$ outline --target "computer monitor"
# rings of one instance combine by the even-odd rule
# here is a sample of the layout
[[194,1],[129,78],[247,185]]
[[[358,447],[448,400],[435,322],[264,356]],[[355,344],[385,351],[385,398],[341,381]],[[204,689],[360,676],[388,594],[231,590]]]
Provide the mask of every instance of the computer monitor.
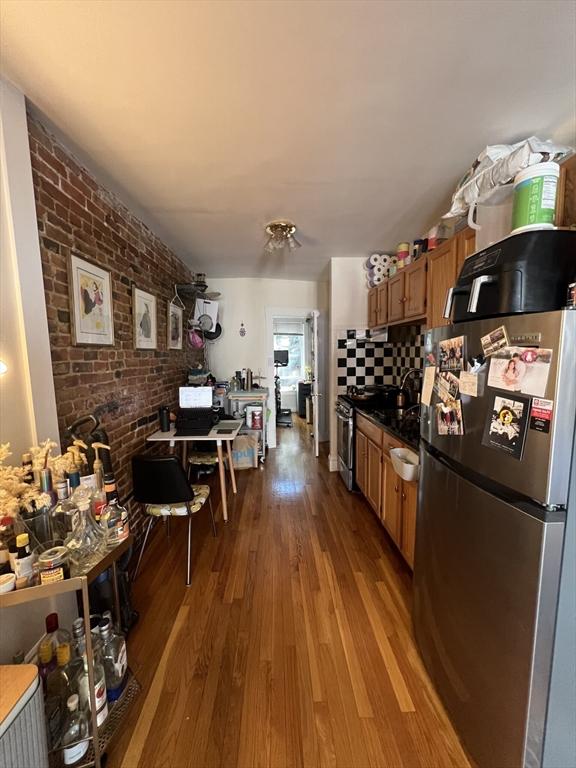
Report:
[[275,365],[283,366],[287,366],[289,361],[288,354],[288,350],[274,350],[274,361]]

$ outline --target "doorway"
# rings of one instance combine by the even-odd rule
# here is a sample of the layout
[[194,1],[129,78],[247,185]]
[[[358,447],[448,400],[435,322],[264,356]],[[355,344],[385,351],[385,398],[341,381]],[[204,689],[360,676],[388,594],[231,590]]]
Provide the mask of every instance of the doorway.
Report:
[[325,324],[322,312],[315,309],[266,308],[268,381],[273,383],[269,397],[270,415],[268,425],[268,441],[270,447],[276,447],[278,430],[291,428],[297,418],[307,418],[315,455],[319,456],[319,443],[325,439],[326,425],[325,405],[326,355]]

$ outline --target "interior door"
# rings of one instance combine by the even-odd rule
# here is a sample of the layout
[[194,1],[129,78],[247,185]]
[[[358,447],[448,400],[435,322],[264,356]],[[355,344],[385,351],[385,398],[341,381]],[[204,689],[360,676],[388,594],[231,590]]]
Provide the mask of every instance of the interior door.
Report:
[[322,398],[323,394],[320,390],[321,373],[320,356],[319,333],[319,311],[314,310],[312,314],[311,358],[312,366],[312,383],[311,392],[313,407],[313,431],[314,453],[315,457],[319,457],[320,431],[320,412],[323,406]]
[[422,658],[464,742],[479,768],[525,768],[539,766],[552,652],[555,613],[564,528],[561,514],[555,522],[542,522],[537,505],[520,509],[459,475],[448,464],[422,447],[414,581],[414,627]]

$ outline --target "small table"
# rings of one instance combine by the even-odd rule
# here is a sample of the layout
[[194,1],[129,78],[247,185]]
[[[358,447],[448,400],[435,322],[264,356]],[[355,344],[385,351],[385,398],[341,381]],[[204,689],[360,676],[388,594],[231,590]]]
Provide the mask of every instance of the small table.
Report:
[[219,422],[207,435],[193,436],[178,436],[173,425],[168,433],[159,430],[147,437],[147,441],[154,442],[158,441],[169,442],[170,448],[174,449],[176,442],[182,442],[182,458],[184,469],[186,469],[187,451],[187,445],[189,441],[199,442],[216,441],[223,514],[224,523],[228,521],[227,509],[226,484],[222,445],[222,442],[226,443],[233,493],[237,494],[237,489],[232,457],[231,444],[239,432],[244,422],[231,420]]

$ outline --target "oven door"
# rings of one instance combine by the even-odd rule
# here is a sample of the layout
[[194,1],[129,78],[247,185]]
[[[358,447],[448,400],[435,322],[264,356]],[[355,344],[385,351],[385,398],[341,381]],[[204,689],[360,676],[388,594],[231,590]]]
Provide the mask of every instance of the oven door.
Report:
[[337,439],[338,469],[343,480],[346,486],[350,491],[354,489],[354,463],[353,420],[353,416],[348,416],[336,411],[337,421]]

